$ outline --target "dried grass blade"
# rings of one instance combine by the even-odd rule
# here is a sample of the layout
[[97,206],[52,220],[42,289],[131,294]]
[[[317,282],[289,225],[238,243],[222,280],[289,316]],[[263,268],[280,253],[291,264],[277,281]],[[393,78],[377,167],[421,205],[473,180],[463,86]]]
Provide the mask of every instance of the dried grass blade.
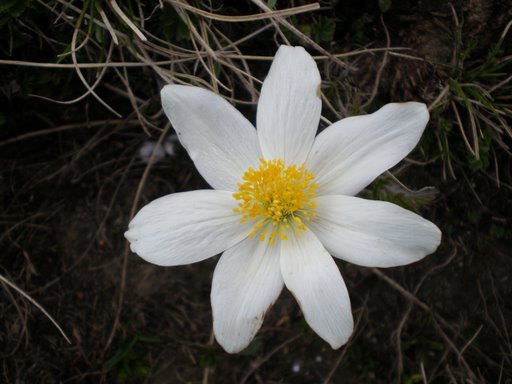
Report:
[[276,17],[286,17],[320,9],[320,3],[315,3],[279,10],[269,11],[265,13],[237,16],[229,16],[221,15],[202,10],[180,1],[174,0],[168,0],[166,1],[174,6],[182,8],[209,19],[226,22],[245,22],[263,20]]
[[0,275],[0,281],[8,286],[13,289],[29,301],[41,311],[54,325],[69,344],[73,344],[72,343],[61,327],[59,325],[47,311],[36,301],[32,298],[20,288],[16,285],[4,277],[5,276]]

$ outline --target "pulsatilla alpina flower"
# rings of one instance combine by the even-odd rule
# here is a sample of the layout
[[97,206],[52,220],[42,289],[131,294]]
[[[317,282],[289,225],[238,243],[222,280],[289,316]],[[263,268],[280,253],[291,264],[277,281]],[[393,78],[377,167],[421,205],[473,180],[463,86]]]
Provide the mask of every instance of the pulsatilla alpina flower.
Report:
[[354,328],[348,291],[332,256],[363,266],[389,267],[411,263],[434,251],[440,243],[441,233],[434,224],[409,211],[387,202],[365,200],[354,196],[383,172],[396,164],[415,147],[429,119],[425,105],[416,102],[388,104],[373,114],[346,118],[333,124],[315,137],[321,113],[320,76],[315,62],[303,48],[283,46],[278,51],[262,88],[257,111],[257,129],[222,97],[201,88],[169,84],[161,91],[163,107],[184,146],[201,174],[214,189],[171,194],[158,199],[143,207],[130,224],[125,236],[130,241],[132,250],[147,261],[164,266],[181,265],[200,261],[223,252],[214,272],[211,295],[214,331],[217,341],[229,352],[238,352],[248,345],[262,324],[265,312],[278,297],[284,285],[293,293],[310,327],[335,349],[347,342]]

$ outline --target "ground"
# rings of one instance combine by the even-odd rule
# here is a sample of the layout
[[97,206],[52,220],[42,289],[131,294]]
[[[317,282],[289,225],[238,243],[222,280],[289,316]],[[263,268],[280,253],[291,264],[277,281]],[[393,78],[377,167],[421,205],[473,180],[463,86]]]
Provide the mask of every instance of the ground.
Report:
[[[258,2],[167,2],[119,2],[120,10],[102,1],[9,1],[0,6],[0,241],[2,252],[0,256],[0,381],[8,383],[332,383],[510,383],[512,379],[512,313],[511,136],[511,1],[473,1],[449,3],[442,1],[325,1],[303,13],[257,20],[214,19],[211,15],[235,16],[263,14]],[[316,58],[323,79],[324,117],[330,121],[356,114],[372,112],[387,102],[413,100],[428,104],[432,116],[421,143],[404,161],[371,185],[361,196],[392,201],[420,213],[440,227],[444,236],[439,251],[412,265],[388,269],[369,269],[337,261],[350,293],[356,326],[348,345],[334,351],[308,328],[292,295],[285,291],[269,312],[254,342],[241,354],[229,355],[213,340],[209,294],[216,258],[188,266],[164,268],[149,264],[130,252],[123,235],[131,216],[149,201],[169,193],[208,187],[179,143],[174,143],[174,153],[154,162],[140,158],[139,149],[146,141],[164,140],[172,131],[160,108],[159,89],[169,81],[191,83],[221,92],[253,122],[258,92],[278,45],[286,41],[306,47]],[[80,69],[80,74],[93,90],[88,92],[72,64],[76,63],[122,63]],[[69,339],[69,344],[47,316],[22,294],[28,295],[51,315]],[[313,3],[267,1],[275,9],[288,9]],[[216,50],[216,56],[208,56],[206,46]],[[135,23],[131,27],[119,12]],[[144,43],[136,31],[149,38]],[[115,32],[120,44],[112,43]],[[28,62],[53,64],[46,67]]]

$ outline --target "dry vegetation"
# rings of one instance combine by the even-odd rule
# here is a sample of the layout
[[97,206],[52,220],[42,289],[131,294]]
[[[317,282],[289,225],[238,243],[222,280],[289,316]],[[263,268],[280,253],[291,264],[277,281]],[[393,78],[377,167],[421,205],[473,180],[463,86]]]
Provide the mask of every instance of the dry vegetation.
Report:
[[[461,7],[444,1],[330,1],[314,2],[152,0],[142,1],[89,0],[81,1],[5,0],[0,6],[0,245],[0,382],[11,383],[197,383],[510,383],[512,379],[512,253],[511,145],[512,89],[512,15],[510,1],[470,1]],[[213,341],[209,296],[211,277],[216,260],[175,268],[150,266],[131,253],[122,235],[133,213],[150,200],[169,193],[207,187],[182,148],[175,144],[175,152],[161,159],[158,146],[168,142],[172,130],[160,107],[159,90],[166,83],[192,84],[219,92],[253,120],[260,86],[279,44],[304,45],[315,57],[322,74],[323,128],[341,117],[374,111],[388,101],[416,100],[428,103],[432,118],[422,142],[410,157],[363,193],[368,197],[389,200],[418,211],[441,227],[445,236],[438,252],[413,265],[389,270],[370,270],[338,262],[351,295],[356,328],[350,343],[335,352],[308,329],[293,298],[285,291],[267,317],[264,326],[251,346],[240,355],[228,355]],[[149,159],[141,159],[139,149],[148,140],[158,145]]]

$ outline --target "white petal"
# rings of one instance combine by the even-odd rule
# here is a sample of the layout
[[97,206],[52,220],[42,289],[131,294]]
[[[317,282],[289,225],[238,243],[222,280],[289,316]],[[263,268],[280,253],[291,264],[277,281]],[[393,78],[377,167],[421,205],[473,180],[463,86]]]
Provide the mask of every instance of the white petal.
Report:
[[354,197],[337,195],[339,196],[321,196],[316,199],[317,206],[315,219],[308,223],[309,228],[315,233],[326,248],[332,255],[355,264],[371,267],[390,267],[412,263],[435,251],[441,241],[441,232],[433,223],[411,212],[396,205],[387,202],[367,200]]
[[233,209],[237,205],[231,192],[210,190],[199,190],[197,191],[171,194],[155,200],[141,209],[131,222],[125,236],[130,242],[131,250],[147,261],[158,265],[169,266],[187,264],[197,262],[213,256],[236,244],[245,238],[251,230],[251,223],[240,224],[240,215],[234,213]]
[[261,326],[266,311],[277,299],[283,287],[279,263],[279,247],[269,245],[267,241],[263,242],[256,238],[248,238],[224,252],[217,265],[213,276],[211,297],[213,313],[213,325],[216,339],[228,353],[236,353],[247,347]]
[[299,164],[305,161],[313,142],[318,127],[321,111],[320,86],[321,78],[316,64],[312,57],[301,47],[281,46],[277,52],[268,74],[263,84],[257,110],[257,126],[260,143],[264,157],[268,159],[277,158],[282,159],[289,164]]
[[172,123],[180,141],[187,151],[201,174],[213,188],[233,191],[237,189],[237,182],[240,182],[243,174],[250,166],[258,166],[261,155],[256,131],[250,122],[230,104],[220,96],[202,88],[178,85],[166,85],[161,92],[163,109]]
[[298,301],[307,322],[314,331],[335,349],[346,343],[353,330],[353,321],[349,296],[343,279],[334,261],[311,230],[307,230],[298,237],[292,232],[287,240],[281,242],[281,269],[285,284]]
[[315,180],[319,186],[317,195],[355,195],[382,173],[396,164],[410,152],[418,142],[429,118],[428,110],[424,104],[413,102],[388,104],[373,114],[361,116],[350,117],[339,121],[326,129],[317,136],[307,161],[309,170],[315,174]]

